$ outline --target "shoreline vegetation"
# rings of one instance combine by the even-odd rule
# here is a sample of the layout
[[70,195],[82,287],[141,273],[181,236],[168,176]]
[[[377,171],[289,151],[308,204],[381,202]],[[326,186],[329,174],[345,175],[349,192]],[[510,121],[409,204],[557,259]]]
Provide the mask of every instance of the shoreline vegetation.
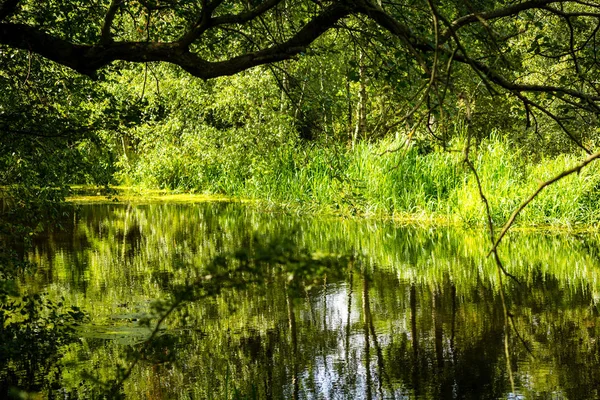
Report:
[[[359,143],[354,148],[314,146],[275,149],[258,159],[244,161],[244,155],[228,153],[223,160],[213,159],[209,166],[200,156],[194,157],[190,151],[174,151],[162,157],[162,163],[150,162],[141,155],[128,170],[119,174],[123,186],[110,186],[107,190],[74,185],[71,202],[108,201],[135,202],[171,201],[175,202],[234,201],[253,203],[266,210],[279,212],[387,219],[402,223],[432,223],[438,225],[479,226],[485,222],[485,212],[473,175],[466,168],[460,142],[456,143],[453,151],[434,151],[414,145],[404,149],[392,140],[374,143]],[[533,160],[525,151],[516,149],[505,140],[492,138],[481,143],[471,156],[482,182],[484,193],[490,202],[494,224],[499,229],[524,199],[530,196],[541,182],[580,162],[584,155],[565,154]],[[593,162],[581,171],[546,188],[517,218],[516,228],[584,230],[596,229],[600,218],[600,166]],[[237,169],[227,169],[234,163]]]

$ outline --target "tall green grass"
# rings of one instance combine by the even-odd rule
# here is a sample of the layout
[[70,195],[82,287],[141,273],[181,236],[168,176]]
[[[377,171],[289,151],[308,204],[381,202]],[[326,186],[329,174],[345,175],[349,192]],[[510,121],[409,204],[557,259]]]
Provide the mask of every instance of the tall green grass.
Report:
[[[257,199],[274,204],[312,211],[378,216],[418,216],[428,218],[442,218],[466,224],[477,224],[485,221],[485,213],[474,176],[464,165],[461,140],[452,145],[453,151],[431,151],[426,153],[417,145],[406,147],[393,140],[384,140],[376,143],[360,143],[352,148],[340,145],[294,144],[275,147],[250,154],[243,148],[229,148],[218,151],[204,151],[192,142],[182,145],[160,146],[139,158],[135,166],[125,173],[130,183]],[[516,207],[535,190],[539,183],[576,164],[584,155],[565,155],[533,161],[523,152],[501,138],[493,137],[482,143],[470,153],[491,206],[495,224],[503,224]],[[600,165],[591,164],[578,175],[571,176],[546,189],[519,217],[518,222],[528,225],[548,225],[595,224],[600,220]]]

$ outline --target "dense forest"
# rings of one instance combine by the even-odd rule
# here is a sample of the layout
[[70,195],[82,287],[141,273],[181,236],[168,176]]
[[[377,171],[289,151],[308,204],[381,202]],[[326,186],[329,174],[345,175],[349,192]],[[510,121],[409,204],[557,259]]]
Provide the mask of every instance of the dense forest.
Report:
[[[27,344],[35,324],[53,323],[42,342],[51,359],[61,346],[74,342],[72,326],[86,319],[79,308],[62,309],[36,294],[10,301],[23,294],[16,283],[23,271],[34,268],[26,255],[37,239],[70,224],[71,207],[64,201],[82,185],[117,201],[115,188],[160,189],[171,192],[214,195],[253,200],[263,209],[292,210],[309,214],[427,220],[443,225],[484,226],[497,269],[514,278],[504,267],[496,249],[512,224],[595,227],[600,221],[600,166],[592,162],[600,157],[600,5],[594,0],[123,0],[0,0],[0,236],[0,300],[0,336],[15,348]],[[204,294],[181,292],[185,300],[209,297],[222,290],[208,288]],[[19,357],[14,350],[2,348],[0,354],[13,361]],[[237,288],[239,276],[229,277],[222,281]],[[162,308],[171,313],[183,299]],[[42,323],[41,310],[54,310]],[[25,320],[10,319],[16,312],[26,316]],[[319,274],[332,267],[328,258]],[[28,386],[15,377],[11,385]],[[218,258],[203,263],[221,266]],[[502,298],[506,320],[510,317]]]

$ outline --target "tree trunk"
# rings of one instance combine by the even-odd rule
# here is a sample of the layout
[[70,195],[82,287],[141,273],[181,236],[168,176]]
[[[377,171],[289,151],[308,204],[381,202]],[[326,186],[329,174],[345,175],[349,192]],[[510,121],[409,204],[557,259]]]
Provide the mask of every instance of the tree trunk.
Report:
[[366,123],[368,94],[367,93],[367,82],[364,60],[364,53],[361,48],[359,52],[359,82],[360,86],[357,110],[357,114],[353,145],[360,139],[366,139],[367,131],[367,121]]

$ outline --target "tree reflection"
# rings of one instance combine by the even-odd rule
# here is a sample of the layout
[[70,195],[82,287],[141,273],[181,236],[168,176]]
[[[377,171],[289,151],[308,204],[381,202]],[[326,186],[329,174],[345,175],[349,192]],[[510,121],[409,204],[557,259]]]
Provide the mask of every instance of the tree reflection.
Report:
[[[126,369],[147,335],[138,322],[152,316],[151,300],[181,297],[181,290],[209,275],[221,284],[204,288],[201,296],[194,292],[165,319],[155,341],[119,387],[119,394],[132,399],[141,393],[160,398],[337,398],[496,399],[516,393],[528,397],[595,398],[600,377],[598,309],[600,266],[596,257],[598,244],[592,236],[583,241],[554,236],[523,236],[505,244],[513,256],[505,267],[523,283],[505,282],[502,292],[494,264],[486,260],[484,238],[440,229],[421,229],[381,224],[374,227],[367,222],[277,218],[231,204],[197,206],[154,205],[130,207],[116,205],[83,207],[71,232],[50,235],[46,243],[28,256],[45,272],[30,283],[48,289],[50,297],[65,294],[72,303],[92,311],[92,322],[84,327],[82,347],[73,346],[66,355],[79,363],[61,383],[66,389],[77,393],[76,368],[89,371],[92,364],[98,381],[109,382],[119,378],[114,368],[116,359]],[[511,310],[508,330],[501,293]],[[360,261],[340,255],[353,253],[360,248]],[[216,259],[219,270],[206,269]],[[510,386],[512,369],[515,389]]]

